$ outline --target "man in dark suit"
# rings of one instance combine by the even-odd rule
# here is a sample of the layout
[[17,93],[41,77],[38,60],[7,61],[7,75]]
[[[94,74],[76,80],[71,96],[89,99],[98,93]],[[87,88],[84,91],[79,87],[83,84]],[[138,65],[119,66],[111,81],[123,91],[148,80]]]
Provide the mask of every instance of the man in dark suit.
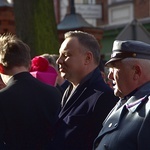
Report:
[[112,80],[114,84],[114,91],[115,95],[121,98],[117,104],[112,110],[106,118],[103,124],[103,127],[96,139],[94,143],[94,150],[150,150],[150,45],[143,42],[137,41],[129,40],[127,41],[114,41],[114,43],[111,58],[106,64],[106,65],[110,70],[108,78]]
[[102,122],[108,113],[117,102],[117,97],[114,96],[113,91],[104,81],[102,77],[99,69],[100,53],[100,48],[98,43],[94,36],[90,34],[84,32],[78,31],[73,31],[65,34],[65,39],[61,46],[59,51],[60,55],[57,61],[61,75],[71,83],[68,88],[65,92],[63,96],[62,103],[62,108],[59,114],[59,120],[57,123],[57,127],[54,136],[52,140],[53,144],[53,149],[58,150],[91,150],[93,141],[97,135],[102,126]]
[[0,91],[0,149],[15,150],[43,150],[49,141],[51,137],[52,129],[58,117],[58,113],[60,109],[60,104],[61,96],[57,89],[41,82],[32,76],[29,72],[31,60],[30,55],[30,50],[28,46],[16,37],[12,35],[8,34],[9,35],[0,36],[0,70],[1,76],[6,85],[7,86]]

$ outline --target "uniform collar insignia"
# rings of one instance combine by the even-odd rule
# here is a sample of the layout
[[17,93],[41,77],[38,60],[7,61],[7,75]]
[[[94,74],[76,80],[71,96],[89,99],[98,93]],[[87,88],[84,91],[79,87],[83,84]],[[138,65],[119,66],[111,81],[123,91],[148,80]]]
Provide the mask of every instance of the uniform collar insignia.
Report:
[[129,103],[128,102],[125,104],[127,109],[133,112],[134,112],[139,105],[144,101],[146,100],[147,95],[133,102]]

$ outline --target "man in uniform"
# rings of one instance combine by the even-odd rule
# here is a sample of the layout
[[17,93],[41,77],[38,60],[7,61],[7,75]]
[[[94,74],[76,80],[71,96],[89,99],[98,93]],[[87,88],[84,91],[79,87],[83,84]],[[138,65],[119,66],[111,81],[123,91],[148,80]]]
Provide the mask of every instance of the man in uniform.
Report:
[[94,145],[94,150],[150,150],[150,90],[150,45],[143,42],[137,41],[130,40],[126,41],[114,41],[114,43],[111,58],[105,65],[111,69],[109,73],[108,78],[112,80],[114,85],[114,94],[120,98],[120,100],[106,118],[103,124],[103,127],[98,136],[95,140]]

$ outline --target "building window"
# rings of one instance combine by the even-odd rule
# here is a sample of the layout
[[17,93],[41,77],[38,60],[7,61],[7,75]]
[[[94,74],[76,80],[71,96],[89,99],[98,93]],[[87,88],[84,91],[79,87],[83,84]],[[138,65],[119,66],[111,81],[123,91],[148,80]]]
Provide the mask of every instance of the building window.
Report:
[[109,24],[112,25],[126,23],[132,21],[134,16],[134,13],[133,8],[134,10],[133,5],[133,3],[125,3],[118,5],[114,5],[110,7],[109,6],[108,12]]
[[96,26],[96,19],[97,19],[101,18],[102,14],[102,9],[100,4],[96,5],[98,4],[95,4],[96,0],[75,0],[76,4],[75,2],[76,12],[77,13],[81,14],[84,19],[90,24],[94,26]]

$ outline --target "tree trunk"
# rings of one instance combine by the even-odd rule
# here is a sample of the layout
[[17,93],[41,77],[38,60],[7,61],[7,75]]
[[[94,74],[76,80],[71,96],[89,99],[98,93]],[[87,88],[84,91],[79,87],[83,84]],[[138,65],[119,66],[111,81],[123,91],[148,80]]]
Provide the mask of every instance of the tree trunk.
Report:
[[16,32],[17,36],[30,46],[31,50],[31,56],[40,55],[44,53],[54,54],[58,54],[58,50],[59,44],[58,40],[57,27],[55,18],[53,0],[14,0],[14,9],[16,28]]

